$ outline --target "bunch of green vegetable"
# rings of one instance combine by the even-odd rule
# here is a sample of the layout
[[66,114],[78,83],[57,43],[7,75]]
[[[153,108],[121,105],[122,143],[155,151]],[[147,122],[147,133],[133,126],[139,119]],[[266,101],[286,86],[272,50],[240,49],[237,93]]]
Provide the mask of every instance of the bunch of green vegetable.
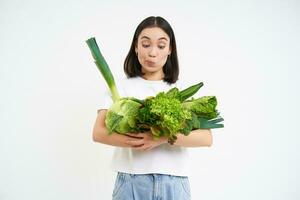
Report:
[[181,91],[175,87],[166,92],[161,92],[153,97],[148,97],[142,100],[132,97],[120,97],[112,74],[105,60],[100,51],[95,38],[91,38],[86,41],[91,51],[93,57],[97,66],[104,78],[112,94],[113,104],[109,109],[107,113],[105,123],[109,133],[115,132],[121,134],[125,134],[131,132],[139,132],[150,131],[156,139],[157,138],[164,136],[168,138],[170,143],[173,144],[177,138],[176,134],[181,133],[187,136],[193,129],[207,129],[220,128],[224,127],[223,124],[218,123],[223,121],[223,119],[216,110],[217,100],[215,96],[205,96],[197,99],[191,98],[203,85],[202,82],[189,87]]

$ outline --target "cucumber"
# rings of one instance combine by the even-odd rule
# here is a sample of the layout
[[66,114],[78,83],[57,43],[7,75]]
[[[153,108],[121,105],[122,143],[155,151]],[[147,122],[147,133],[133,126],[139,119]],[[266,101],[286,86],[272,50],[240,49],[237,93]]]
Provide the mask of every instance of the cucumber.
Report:
[[200,83],[193,85],[181,91],[180,92],[180,101],[182,102],[184,101],[195,94],[203,85],[203,82],[200,82]]

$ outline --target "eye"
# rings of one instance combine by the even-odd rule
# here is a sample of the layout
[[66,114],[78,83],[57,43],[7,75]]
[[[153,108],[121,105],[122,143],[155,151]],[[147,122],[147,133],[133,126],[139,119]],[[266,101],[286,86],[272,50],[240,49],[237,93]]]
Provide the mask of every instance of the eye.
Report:
[[142,44],[142,47],[146,48],[150,46],[149,44]]
[[164,49],[166,47],[164,46],[159,46],[158,45],[159,49]]

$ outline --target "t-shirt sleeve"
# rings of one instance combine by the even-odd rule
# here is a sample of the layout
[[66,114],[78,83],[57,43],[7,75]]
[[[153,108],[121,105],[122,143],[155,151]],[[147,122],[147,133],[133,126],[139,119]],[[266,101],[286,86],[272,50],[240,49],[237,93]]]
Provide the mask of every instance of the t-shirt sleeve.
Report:
[[97,113],[99,113],[100,110],[105,109],[109,109],[112,104],[113,103],[111,94],[109,90],[106,90],[103,92],[102,93],[99,100]]

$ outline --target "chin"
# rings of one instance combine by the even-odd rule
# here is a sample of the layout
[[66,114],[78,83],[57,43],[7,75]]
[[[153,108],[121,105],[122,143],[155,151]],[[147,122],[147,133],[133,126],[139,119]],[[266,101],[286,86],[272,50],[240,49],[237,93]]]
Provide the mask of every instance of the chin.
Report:
[[152,67],[144,67],[143,71],[146,72],[157,72],[162,70],[162,68]]

